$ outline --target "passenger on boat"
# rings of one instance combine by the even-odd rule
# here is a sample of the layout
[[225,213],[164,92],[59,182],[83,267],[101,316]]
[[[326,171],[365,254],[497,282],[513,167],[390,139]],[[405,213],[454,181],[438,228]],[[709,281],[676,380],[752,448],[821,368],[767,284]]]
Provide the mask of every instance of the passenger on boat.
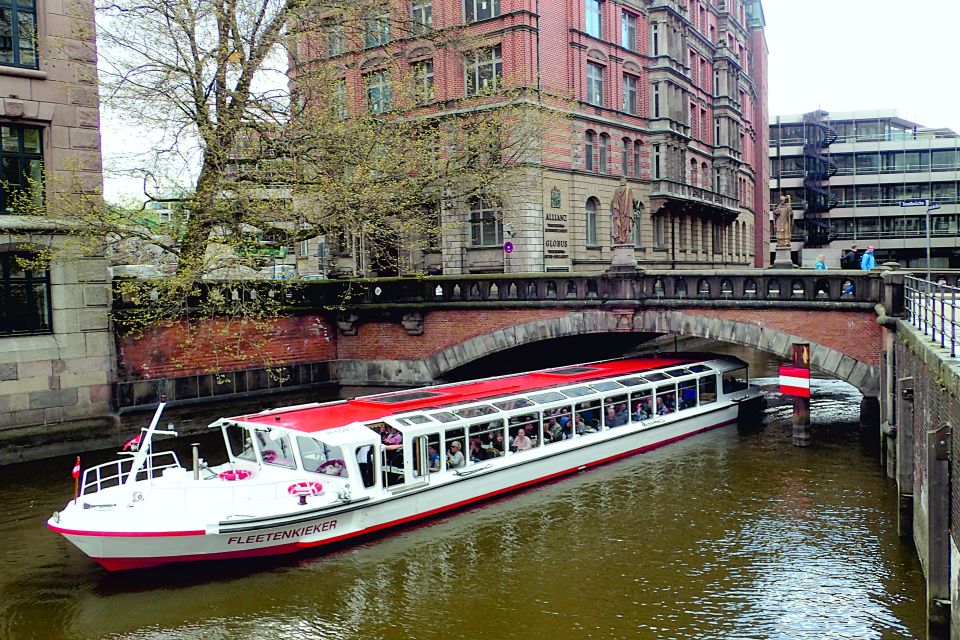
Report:
[[606,409],[605,418],[605,426],[610,427],[616,426],[616,413],[615,408],[613,404],[608,404]]
[[657,405],[657,415],[665,415],[671,413],[672,409],[668,405],[664,403],[662,398],[658,397],[656,401]]
[[507,448],[507,444],[504,439],[502,431],[499,431],[494,437],[492,444],[492,450],[494,454],[494,457],[502,456],[506,452]]
[[470,440],[470,446],[469,457],[471,462],[479,462],[483,459],[482,456],[482,451],[480,445],[480,441],[477,437]]
[[450,444],[450,449],[447,455],[447,469],[455,469],[463,467],[466,461],[462,452],[461,451],[461,445],[459,441],[455,440]]
[[649,412],[646,404],[638,401],[635,405],[633,414],[631,415],[633,421],[640,421],[645,420],[649,418]]
[[615,426],[621,426],[627,424],[629,418],[626,403],[622,403],[616,406],[615,421]]
[[521,427],[514,438],[512,444],[513,450],[518,452],[531,449],[533,446],[531,439],[527,436],[525,428]]
[[586,423],[582,414],[578,414],[576,420],[575,426],[577,434],[581,435],[585,434],[594,433],[597,431],[593,426]]
[[428,457],[429,471],[432,473],[440,471],[440,456],[435,445],[431,444],[428,447]]
[[546,442],[555,442],[563,439],[563,430],[555,417],[551,417],[544,425],[544,438]]

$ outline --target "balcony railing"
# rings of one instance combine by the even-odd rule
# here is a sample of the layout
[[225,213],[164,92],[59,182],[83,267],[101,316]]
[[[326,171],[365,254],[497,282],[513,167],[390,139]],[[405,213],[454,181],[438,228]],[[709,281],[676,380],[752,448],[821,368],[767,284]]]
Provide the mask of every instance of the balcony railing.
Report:
[[670,180],[652,180],[651,187],[651,197],[676,197],[720,206],[735,211],[739,211],[739,202],[737,198],[728,196],[703,188]]

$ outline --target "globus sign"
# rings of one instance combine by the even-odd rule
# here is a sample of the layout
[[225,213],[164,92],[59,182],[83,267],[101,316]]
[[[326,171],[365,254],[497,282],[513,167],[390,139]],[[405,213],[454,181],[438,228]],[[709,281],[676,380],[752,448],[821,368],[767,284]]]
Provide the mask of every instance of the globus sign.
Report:
[[503,247],[503,251],[508,254],[513,252],[512,251],[514,250],[514,246],[512,242],[508,241],[504,243]]

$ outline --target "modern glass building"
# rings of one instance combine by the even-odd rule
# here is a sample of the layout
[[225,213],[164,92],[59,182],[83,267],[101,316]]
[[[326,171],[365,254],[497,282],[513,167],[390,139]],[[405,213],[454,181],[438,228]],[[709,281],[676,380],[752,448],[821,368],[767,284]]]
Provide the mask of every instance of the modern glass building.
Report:
[[957,232],[958,199],[960,183],[960,136],[950,129],[926,127],[900,117],[895,109],[836,113],[818,111],[800,115],[783,115],[770,119],[770,201],[775,204],[782,195],[791,195],[795,216],[793,247],[797,263],[811,267],[818,254],[825,254],[829,266],[839,266],[840,251],[855,242],[862,251],[870,244],[876,247],[877,263],[893,259],[908,267],[925,267],[928,241],[932,267],[960,267],[960,239]]

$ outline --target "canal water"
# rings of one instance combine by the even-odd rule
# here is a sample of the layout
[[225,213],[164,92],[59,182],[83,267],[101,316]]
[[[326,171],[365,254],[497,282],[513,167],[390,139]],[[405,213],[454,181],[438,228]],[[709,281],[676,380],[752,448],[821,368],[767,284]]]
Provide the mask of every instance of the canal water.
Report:
[[[792,447],[788,409],[775,392],[775,378],[759,377],[772,401],[766,425],[747,429],[725,428],[412,527],[327,552],[245,563],[191,565],[133,573],[109,574],[42,525],[45,518],[70,498],[72,457],[0,468],[0,639],[231,640],[247,639],[438,638],[748,639],[921,638],[924,630],[922,576],[913,548],[896,537],[896,489],[882,474],[871,439],[861,438],[857,425],[860,394],[840,381],[817,380],[814,385],[815,446],[807,450]],[[754,361],[754,371],[769,376],[775,363]],[[85,454],[85,466],[101,458]]]

